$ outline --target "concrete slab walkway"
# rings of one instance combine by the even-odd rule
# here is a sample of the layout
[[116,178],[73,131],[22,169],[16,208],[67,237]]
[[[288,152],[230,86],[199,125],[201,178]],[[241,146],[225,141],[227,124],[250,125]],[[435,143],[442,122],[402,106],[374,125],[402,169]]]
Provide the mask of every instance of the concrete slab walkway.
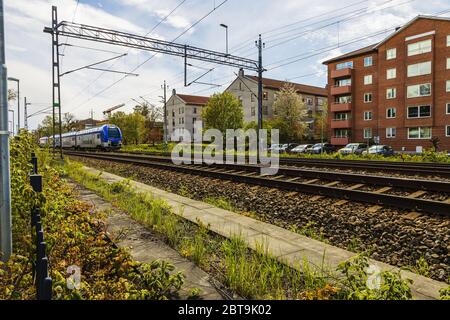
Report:
[[213,285],[210,283],[208,274],[199,268],[192,262],[183,257],[176,251],[156,237],[152,232],[109,203],[105,201],[94,193],[82,187],[75,185],[80,195],[80,199],[94,206],[95,210],[108,212],[107,227],[107,231],[112,240],[120,247],[125,247],[129,249],[133,260],[140,262],[149,263],[156,260],[163,260],[172,263],[175,267],[176,272],[181,271],[185,276],[185,282],[180,292],[180,299],[188,299],[191,289],[198,288],[200,292],[199,298],[206,300],[221,300],[223,298]]
[[[269,252],[281,262],[295,268],[305,259],[318,267],[324,264],[329,268],[334,270],[338,264],[356,255],[350,252],[298,234],[279,227],[212,206],[208,204],[170,193],[136,181],[130,181],[131,186],[138,192],[150,194],[155,198],[164,199],[172,208],[174,213],[194,223],[200,221],[204,224],[209,225],[210,230],[225,237],[240,235],[246,242],[249,248],[254,249],[262,244],[268,248]],[[439,298],[439,290],[449,285],[406,271],[400,271],[403,277],[413,280],[412,291],[414,298],[423,300]],[[84,171],[97,175],[101,174],[101,178],[110,183],[120,182],[128,179],[84,166]],[[382,270],[398,270],[398,268],[371,259],[371,264]]]

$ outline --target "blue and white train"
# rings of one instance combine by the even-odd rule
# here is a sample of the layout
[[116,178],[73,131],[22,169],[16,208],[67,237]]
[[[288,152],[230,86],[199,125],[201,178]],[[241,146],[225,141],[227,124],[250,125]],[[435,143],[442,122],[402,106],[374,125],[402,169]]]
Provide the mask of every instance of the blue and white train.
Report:
[[[115,150],[120,149],[122,145],[122,133],[119,127],[112,125],[103,125],[103,126],[77,131],[62,134],[62,148],[85,149],[92,149]],[[44,137],[40,139],[40,145],[51,144],[52,137]],[[55,135],[55,146],[60,148],[60,139],[59,135]]]

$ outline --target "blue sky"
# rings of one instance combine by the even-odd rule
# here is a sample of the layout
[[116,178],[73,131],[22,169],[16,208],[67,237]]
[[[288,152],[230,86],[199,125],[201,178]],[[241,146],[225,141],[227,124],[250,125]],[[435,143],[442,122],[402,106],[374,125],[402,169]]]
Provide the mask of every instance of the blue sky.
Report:
[[[218,25],[222,23],[229,25],[229,39],[230,53],[256,59],[257,53],[254,42],[260,32],[266,44],[264,52],[264,65],[269,70],[264,76],[313,85],[326,86],[326,68],[320,63],[326,59],[378,41],[418,14],[433,14],[450,9],[450,0],[339,0],[282,0],[228,0],[218,9],[180,38],[177,42],[219,51],[225,51],[225,30]],[[5,0],[5,15],[7,60],[8,74],[21,79],[22,92],[34,105],[30,106],[30,113],[51,104],[51,49],[50,36],[42,32],[43,27],[50,25],[51,5],[57,5],[60,19],[144,35],[154,28],[156,24],[183,0],[80,0],[78,4],[76,0]],[[102,118],[102,111],[117,104],[126,103],[125,111],[131,110],[136,103],[132,100],[143,96],[153,103],[158,104],[162,93],[160,86],[165,79],[177,92],[206,95],[225,89],[238,71],[230,67],[214,66],[196,61],[190,61],[194,66],[188,71],[191,80],[204,71],[200,68],[216,68],[201,81],[223,85],[215,88],[199,85],[184,88],[183,83],[183,60],[176,57],[157,55],[137,70],[139,77],[129,77],[105,91],[104,90],[123,76],[86,70],[62,77],[62,112],[73,112],[78,119],[87,118],[92,108],[95,118]],[[62,59],[62,72],[112,57],[118,53],[129,53],[114,63],[113,70],[130,71],[149,57],[153,53],[71,39],[61,38],[63,43],[106,50],[111,52],[102,52],[67,46]],[[172,40],[224,0],[187,0],[166,20],[153,30],[150,36],[166,40]],[[30,118],[30,126],[33,130],[41,120],[43,116]]]

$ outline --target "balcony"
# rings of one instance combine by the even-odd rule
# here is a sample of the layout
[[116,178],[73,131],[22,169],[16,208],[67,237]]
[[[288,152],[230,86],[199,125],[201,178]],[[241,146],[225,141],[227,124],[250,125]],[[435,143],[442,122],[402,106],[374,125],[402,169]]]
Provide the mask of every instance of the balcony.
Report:
[[353,69],[349,68],[343,68],[345,69],[336,70],[332,70],[331,73],[331,78],[336,79],[336,78],[340,78],[351,77],[353,73]]
[[338,120],[334,120],[334,118],[331,122],[331,129],[345,129],[350,128],[352,127],[351,120],[352,119]]
[[350,102],[348,103],[332,103],[330,107],[330,111],[333,112],[347,112],[352,110],[352,103]]
[[344,146],[350,143],[350,138],[348,137],[332,137],[331,140],[331,144],[334,145],[340,146]]
[[352,86],[350,85],[346,85],[344,86],[339,86],[331,87],[331,95],[335,96],[338,95],[347,95],[351,94],[352,90]]

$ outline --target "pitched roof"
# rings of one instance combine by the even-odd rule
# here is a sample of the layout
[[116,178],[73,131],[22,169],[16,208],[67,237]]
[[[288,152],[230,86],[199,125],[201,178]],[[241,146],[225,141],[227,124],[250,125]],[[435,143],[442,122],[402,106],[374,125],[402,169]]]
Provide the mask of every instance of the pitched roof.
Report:
[[[263,78],[263,86],[267,88],[278,90],[282,89],[286,84],[292,85],[300,93],[308,94],[326,97],[328,96],[328,92],[325,88],[306,85],[273,79]],[[246,75],[245,77],[257,82],[259,77],[254,76],[250,76]]]
[[186,104],[193,105],[198,105],[200,106],[205,105],[208,103],[209,99],[209,97],[200,96],[188,95],[181,94],[177,94],[177,96],[183,100]]
[[384,43],[389,40],[397,34],[401,32],[418,20],[420,19],[441,20],[446,21],[450,21],[449,17],[428,16],[426,15],[419,15],[411,20],[403,26],[401,28],[397,28],[396,31],[391,34],[380,42],[360,49],[341,55],[323,62],[323,64],[328,64],[340,60],[357,56],[371,52],[376,51],[380,45]]
[[323,64],[327,64],[340,60],[348,58],[354,57],[368,53],[376,50],[375,48],[377,44],[373,44],[371,45],[354,51],[338,56],[323,62]]

